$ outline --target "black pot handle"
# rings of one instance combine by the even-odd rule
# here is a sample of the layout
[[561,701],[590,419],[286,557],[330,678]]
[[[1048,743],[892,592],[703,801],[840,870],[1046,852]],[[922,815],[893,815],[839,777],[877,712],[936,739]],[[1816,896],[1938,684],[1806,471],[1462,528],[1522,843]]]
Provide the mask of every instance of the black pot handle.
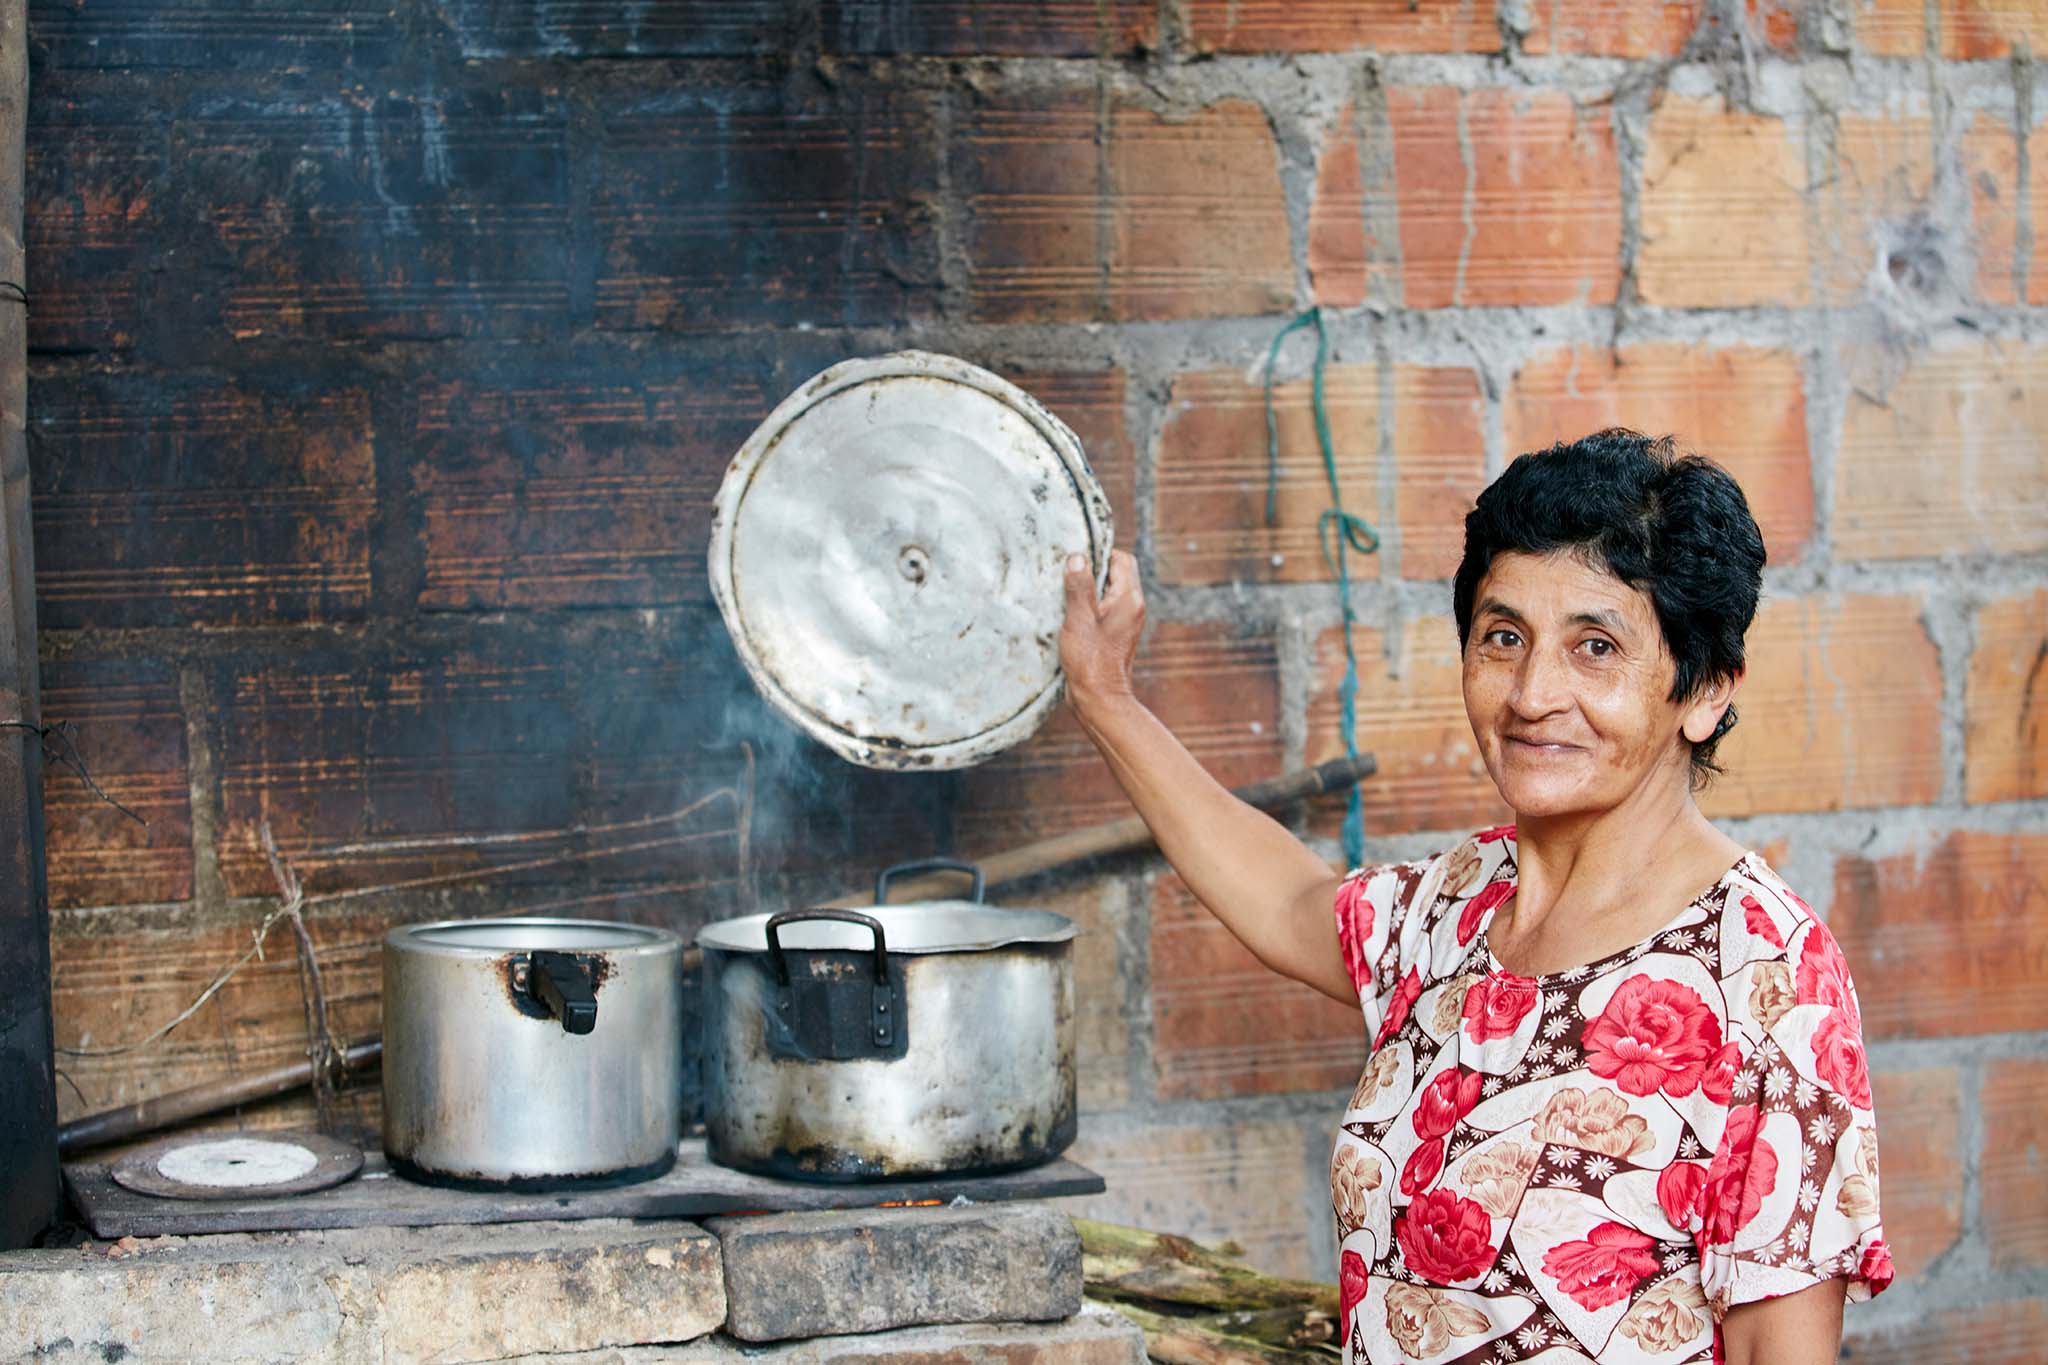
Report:
[[971,901],[983,903],[986,881],[983,871],[974,862],[943,856],[936,856],[899,863],[887,868],[877,875],[874,903],[878,906],[886,904],[888,886],[891,879],[902,875],[931,871],[955,871],[969,875],[972,879]]
[[594,1030],[597,1014],[597,1002],[587,965],[571,954],[555,951],[533,951],[530,956],[527,978],[528,995],[560,1020],[563,1030],[571,1035],[587,1035]]
[[885,934],[882,924],[871,916],[850,910],[823,908],[812,908],[787,911],[773,915],[767,922],[765,928],[768,952],[775,971],[778,985],[787,989],[792,982],[779,936],[780,929],[786,925],[806,921],[827,920],[851,924],[868,929],[873,938],[875,984],[885,988],[889,983]]

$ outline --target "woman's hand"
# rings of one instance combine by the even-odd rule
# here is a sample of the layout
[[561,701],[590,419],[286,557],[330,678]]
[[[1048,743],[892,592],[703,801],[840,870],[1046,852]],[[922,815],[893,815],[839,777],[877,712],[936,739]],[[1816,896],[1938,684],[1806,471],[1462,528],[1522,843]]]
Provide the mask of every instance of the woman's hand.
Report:
[[1082,711],[1098,702],[1132,696],[1132,673],[1145,618],[1145,607],[1135,558],[1125,550],[1111,554],[1107,585],[1099,600],[1087,558],[1078,554],[1068,557],[1065,578],[1065,615],[1059,642],[1060,658],[1073,704]]

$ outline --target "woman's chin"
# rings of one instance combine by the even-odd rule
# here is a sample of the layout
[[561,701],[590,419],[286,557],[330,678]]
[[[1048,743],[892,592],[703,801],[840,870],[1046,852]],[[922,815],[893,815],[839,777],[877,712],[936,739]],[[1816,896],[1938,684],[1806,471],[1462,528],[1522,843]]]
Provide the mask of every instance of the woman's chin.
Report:
[[1497,783],[1504,800],[1520,821],[1542,820],[1593,813],[1602,808],[1600,802],[1579,784],[1527,779]]

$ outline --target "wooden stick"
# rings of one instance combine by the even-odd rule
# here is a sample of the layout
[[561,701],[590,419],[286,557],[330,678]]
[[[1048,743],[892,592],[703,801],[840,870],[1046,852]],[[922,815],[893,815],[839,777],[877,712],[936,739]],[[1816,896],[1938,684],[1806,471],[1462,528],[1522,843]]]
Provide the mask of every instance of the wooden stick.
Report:
[[[1018,881],[1074,863],[1150,846],[1154,838],[1141,817],[1133,815],[1036,841],[984,859],[979,864],[989,886]],[[1257,809],[1271,811],[1320,795],[1344,790],[1376,772],[1375,758],[1368,753],[1355,759],[1343,758],[1235,789],[1233,794]],[[941,899],[958,892],[959,874],[939,872],[892,880],[892,894],[906,900]],[[852,893],[822,903],[834,908],[856,908],[874,903],[872,893]]]
[[[301,1060],[257,1074],[204,1084],[72,1120],[58,1127],[58,1150],[63,1155],[148,1134],[178,1122],[291,1092],[313,1081],[313,1064],[310,1059]],[[341,1056],[343,1067],[353,1071],[381,1058],[381,1039],[372,1039],[349,1047]]]

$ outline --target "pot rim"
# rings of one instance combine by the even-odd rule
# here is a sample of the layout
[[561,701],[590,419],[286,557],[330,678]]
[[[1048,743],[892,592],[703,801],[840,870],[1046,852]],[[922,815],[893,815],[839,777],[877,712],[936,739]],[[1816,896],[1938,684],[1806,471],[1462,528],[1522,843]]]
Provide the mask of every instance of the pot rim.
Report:
[[[889,955],[925,956],[986,951],[1027,944],[1069,943],[1079,935],[1079,927],[1069,918],[1051,911],[1004,908],[968,900],[905,902],[857,908],[859,913],[876,918],[884,928]],[[703,926],[696,935],[697,946],[710,950],[763,955],[767,953],[765,927],[772,914],[758,913],[714,921]],[[792,923],[779,934],[783,948],[800,951],[863,951],[870,946],[868,937],[859,926],[818,920],[809,924]],[[933,943],[921,943],[914,937],[898,939],[917,919],[928,919],[936,911],[978,921],[986,931]],[[833,941],[821,945],[807,939],[806,929],[821,930]]]
[[[497,918],[477,917],[437,920],[395,927],[384,936],[386,947],[403,952],[464,959],[486,960],[538,949],[613,956],[640,957],[679,954],[684,946],[682,935],[671,929],[613,921],[539,916],[510,916]],[[587,933],[597,939],[612,937],[621,941],[518,943],[516,933],[485,942],[451,941],[462,935],[488,939],[494,930],[538,929]]]

